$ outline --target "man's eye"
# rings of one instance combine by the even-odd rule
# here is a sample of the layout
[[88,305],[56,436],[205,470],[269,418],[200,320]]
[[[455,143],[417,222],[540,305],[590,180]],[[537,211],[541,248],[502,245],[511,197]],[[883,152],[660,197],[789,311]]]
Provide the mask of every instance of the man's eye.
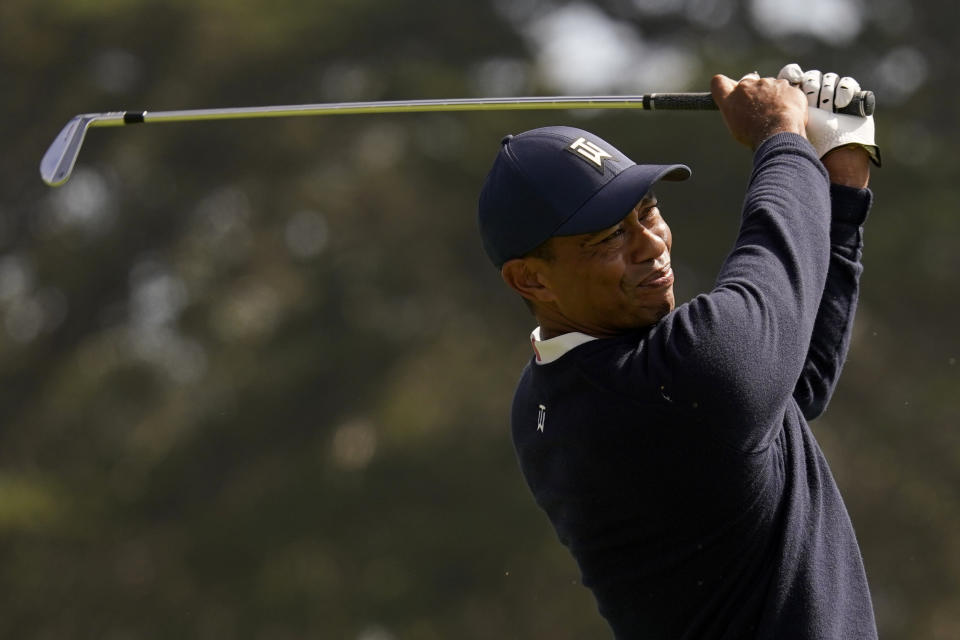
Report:
[[624,228],[620,227],[613,232],[602,240],[602,242],[608,242],[613,240],[621,236],[624,232]]

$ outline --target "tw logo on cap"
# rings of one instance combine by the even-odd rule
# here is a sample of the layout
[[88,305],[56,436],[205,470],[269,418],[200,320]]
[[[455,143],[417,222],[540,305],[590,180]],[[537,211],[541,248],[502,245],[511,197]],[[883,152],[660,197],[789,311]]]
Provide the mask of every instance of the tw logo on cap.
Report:
[[580,137],[565,149],[585,159],[596,169],[602,174],[604,170],[603,163],[604,159],[614,159],[611,154],[594,143],[585,139],[584,137]]

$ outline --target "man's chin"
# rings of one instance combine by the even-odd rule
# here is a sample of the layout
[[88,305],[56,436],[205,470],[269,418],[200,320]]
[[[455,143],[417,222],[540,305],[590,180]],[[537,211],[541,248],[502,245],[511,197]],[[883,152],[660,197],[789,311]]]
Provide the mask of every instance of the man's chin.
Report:
[[675,299],[672,287],[666,292],[662,305],[657,308],[654,312],[655,317],[654,322],[656,322],[660,320],[675,309]]
[[675,307],[675,297],[672,285],[667,293],[665,302],[667,306],[667,313],[671,312]]
[[631,324],[632,326],[624,328],[629,331],[646,328],[655,324],[671,312],[674,308],[674,302],[672,294],[667,301],[666,299],[661,305],[654,307],[649,307],[640,315],[635,318]]

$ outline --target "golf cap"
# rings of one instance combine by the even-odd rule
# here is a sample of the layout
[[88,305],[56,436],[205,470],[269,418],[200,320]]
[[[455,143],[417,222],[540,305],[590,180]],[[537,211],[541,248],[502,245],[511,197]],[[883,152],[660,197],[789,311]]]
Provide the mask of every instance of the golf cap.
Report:
[[550,126],[504,137],[499,152],[487,177],[479,198],[478,219],[483,246],[488,256],[498,269],[509,260],[523,256],[551,237],[595,232],[612,226],[625,217],[658,180],[682,181],[692,174],[686,165],[639,165],[601,138],[581,129],[565,126]]

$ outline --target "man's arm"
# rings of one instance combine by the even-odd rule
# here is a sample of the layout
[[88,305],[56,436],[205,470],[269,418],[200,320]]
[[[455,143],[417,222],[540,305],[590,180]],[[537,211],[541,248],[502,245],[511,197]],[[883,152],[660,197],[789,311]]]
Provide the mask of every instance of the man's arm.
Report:
[[767,447],[801,377],[829,267],[830,200],[828,175],[815,150],[805,138],[807,104],[805,95],[782,80],[746,77],[738,83],[718,75],[712,85],[714,97],[733,137],[755,151],[753,170],[744,202],[740,230],[733,250],[724,263],[712,292],[695,297],[655,326],[649,335],[642,365],[675,407],[687,407],[710,424],[712,433],[740,451],[755,451]]
[[862,250],[862,226],[870,207],[872,196],[867,189],[870,171],[868,154],[862,147],[841,147],[830,152],[822,159],[831,179],[831,204],[830,261],[825,288],[818,311],[810,346],[802,373],[794,391],[794,397],[805,417],[810,420],[820,415],[827,405],[835,388],[848,351],[859,291],[859,278],[863,268],[860,261]]

